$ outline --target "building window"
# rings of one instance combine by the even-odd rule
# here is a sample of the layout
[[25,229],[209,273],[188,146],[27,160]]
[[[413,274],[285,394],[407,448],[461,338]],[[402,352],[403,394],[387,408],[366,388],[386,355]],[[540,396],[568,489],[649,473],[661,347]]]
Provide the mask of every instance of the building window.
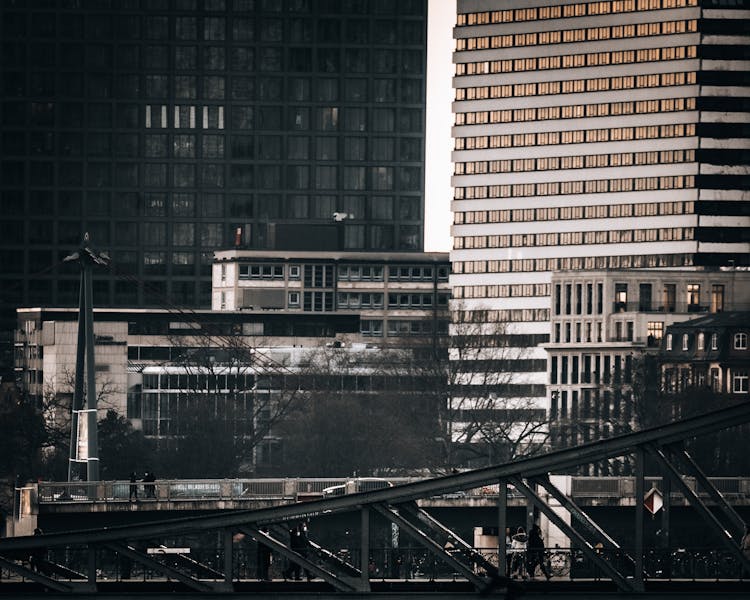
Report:
[[656,346],[663,337],[663,332],[664,324],[661,320],[656,322],[647,322],[647,342],[649,347]]
[[717,350],[718,348],[718,334],[716,333],[712,333],[711,336],[711,350]]
[[289,292],[288,295],[288,303],[289,307],[299,307],[300,303],[300,296],[299,292]]
[[289,279],[300,279],[300,266],[298,265],[290,265],[289,268]]
[[710,368],[710,385],[711,389],[715,392],[720,392],[720,373],[718,368]]
[[627,308],[627,283],[615,283],[615,305],[614,309],[617,313],[617,311],[625,311]]
[[711,291],[711,304],[710,311],[714,313],[718,312],[722,312],[724,309],[724,285],[714,284]]
[[666,337],[666,350],[671,352],[672,348],[672,342],[673,338],[671,333],[668,333]]
[[742,332],[734,334],[734,349],[739,350],[746,350],[748,347],[748,337],[747,333]]
[[652,310],[651,306],[652,300],[652,285],[649,283],[640,283],[639,286],[639,312],[647,312]]
[[699,310],[700,302],[700,284],[687,284],[687,308],[688,312],[694,312]]
[[683,334],[682,337],[682,350],[686,352],[689,348],[689,335],[687,334]]
[[703,332],[699,332],[697,338],[697,349],[700,350],[704,350],[705,348],[705,335]]
[[748,387],[749,382],[749,378],[748,371],[744,370],[742,371],[737,371],[733,374],[732,381],[732,389],[733,393],[740,393],[747,394],[749,390]]
[[676,288],[675,284],[665,284],[663,291],[663,310],[666,312],[674,312],[676,303]]

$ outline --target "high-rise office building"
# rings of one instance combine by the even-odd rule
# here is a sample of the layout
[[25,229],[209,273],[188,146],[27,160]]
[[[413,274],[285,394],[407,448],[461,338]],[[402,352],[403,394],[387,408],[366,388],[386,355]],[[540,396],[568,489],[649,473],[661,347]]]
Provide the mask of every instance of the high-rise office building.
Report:
[[0,80],[0,305],[12,330],[17,306],[68,306],[77,304],[79,289],[77,266],[60,262],[90,231],[93,246],[111,254],[113,269],[97,274],[93,290],[97,306],[155,306],[167,299],[181,306],[210,306],[213,250],[229,246],[267,250],[324,251],[422,251],[423,245],[426,0],[44,0],[25,2],[0,2],[1,39]]
[[[580,271],[585,290],[585,270],[750,265],[750,152],[749,12],[746,3],[720,0],[458,0],[455,61],[454,244],[451,255],[453,295],[460,307],[489,322],[507,322],[517,346],[529,348],[522,358],[545,358],[544,350],[535,345],[548,340],[551,273],[558,270]],[[517,382],[533,386],[523,390],[544,401],[545,372],[528,367],[545,365],[544,360],[517,362]]]

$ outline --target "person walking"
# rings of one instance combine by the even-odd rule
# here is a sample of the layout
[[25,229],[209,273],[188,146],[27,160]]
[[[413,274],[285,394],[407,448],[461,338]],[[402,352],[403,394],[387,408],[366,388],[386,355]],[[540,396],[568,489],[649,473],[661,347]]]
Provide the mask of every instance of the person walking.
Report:
[[539,566],[546,579],[549,580],[550,576],[545,564],[545,545],[542,533],[538,524],[534,524],[529,534],[527,557],[527,566],[528,576],[532,578],[535,577],[536,567]]
[[750,525],[745,524],[745,531],[740,543],[740,548],[743,554],[747,560],[750,560]]
[[525,567],[526,557],[526,551],[528,538],[524,528],[519,526],[516,533],[511,537],[511,550],[513,557],[511,568],[512,577],[517,579],[519,575],[524,579],[527,579]]
[[133,501],[135,499],[136,503],[138,500],[138,495],[137,476],[135,471],[132,471],[130,475],[129,496],[129,501]]
[[145,474],[142,480],[144,483],[144,493],[145,497],[150,498],[156,498],[155,489],[155,484],[156,478],[153,472],[149,471],[145,473]]

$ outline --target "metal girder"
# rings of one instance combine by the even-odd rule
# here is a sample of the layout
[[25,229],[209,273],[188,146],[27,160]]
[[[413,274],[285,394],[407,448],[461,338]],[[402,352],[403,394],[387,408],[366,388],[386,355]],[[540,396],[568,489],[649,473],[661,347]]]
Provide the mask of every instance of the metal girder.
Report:
[[724,497],[709,480],[682,445],[674,445],[663,447],[672,458],[679,458],[692,476],[694,476],[699,484],[708,494],[727,517],[731,523],[735,528],[736,537],[739,539],[744,532],[744,521],[732,507],[728,503]]
[[492,484],[514,477],[533,477],[631,452],[637,446],[649,443],[669,444],[697,435],[733,426],[750,420],[750,401],[692,418],[645,430],[507,463],[373,491],[302,503],[298,503],[264,509],[221,512],[149,523],[77,532],[45,534],[43,541],[37,536],[0,539],[0,553],[16,550],[25,550],[45,546],[91,544],[191,533],[197,530],[208,530],[262,523],[272,523],[318,515],[324,512],[351,511],[366,505],[381,503],[396,504],[444,493]]
[[709,509],[696,493],[686,484],[681,475],[664,454],[663,450],[649,444],[646,449],[670,476],[672,480],[678,487],[690,504],[714,531],[719,534],[722,543],[735,557],[744,568],[750,571],[750,560],[744,554],[739,545],[732,537],[730,533]]
[[386,518],[397,525],[411,536],[433,554],[450,565],[467,579],[480,591],[488,587],[491,581],[475,574],[472,569],[449,553],[445,551],[444,547],[439,544],[432,539],[424,532],[409,521],[403,518],[394,507],[381,504],[376,504],[372,507]]
[[26,567],[13,561],[8,560],[0,556],[0,565],[12,571],[17,573],[27,579],[31,580],[57,592],[69,593],[74,591],[78,587],[70,584],[65,584]]
[[124,544],[109,543],[104,546],[109,549],[129,558],[182,583],[192,589],[202,592],[216,591],[216,586],[210,584],[199,580],[177,569],[164,564],[137,550]]
[[498,566],[494,565],[472,546],[447,527],[441,523],[426,511],[420,508],[414,503],[406,503],[395,507],[401,512],[404,512],[413,518],[418,519],[420,523],[432,530],[433,532],[441,534],[449,540],[452,544],[474,563],[484,569],[489,576],[504,580],[504,576],[500,576]]
[[[589,532],[594,535],[596,540],[602,542],[605,547],[622,551],[621,546],[604,530],[585,513],[571,498],[566,495],[549,480],[549,477],[536,477],[529,480],[541,486],[567,510],[573,518]],[[625,558],[632,564],[634,564],[631,556],[624,554]]]
[[239,528],[240,531],[250,536],[259,543],[262,543],[283,556],[290,561],[295,563],[324,580],[338,590],[344,592],[350,592],[359,591],[359,580],[349,577],[335,574],[328,571],[293,550],[280,540],[252,525],[247,525]]
[[512,477],[508,479],[517,490],[538,507],[541,512],[572,540],[578,542],[583,553],[594,563],[602,569],[622,591],[631,592],[635,591],[630,581],[616,569],[602,556],[596,553],[589,542],[578,532],[569,525],[546,504],[531,487],[526,484],[520,477]]

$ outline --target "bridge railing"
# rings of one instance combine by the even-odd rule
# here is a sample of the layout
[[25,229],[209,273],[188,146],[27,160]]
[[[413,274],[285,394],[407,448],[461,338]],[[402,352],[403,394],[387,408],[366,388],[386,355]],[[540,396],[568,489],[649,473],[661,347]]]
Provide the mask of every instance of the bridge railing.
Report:
[[[227,479],[161,480],[132,484],[128,481],[78,482],[40,482],[37,487],[38,503],[124,502],[131,500],[131,485],[136,486],[138,500],[182,501],[219,500],[255,500],[302,501],[322,497],[325,489],[347,483],[352,478],[269,478],[265,479]],[[571,477],[570,494],[574,499],[618,499],[633,498],[635,493],[635,477]],[[750,500],[750,478],[724,477],[709,479],[716,488],[730,500]],[[495,484],[472,489],[444,494],[441,498],[483,498],[497,496],[499,487]],[[663,492],[660,478],[646,478],[646,488],[655,487]],[[686,477],[685,481],[689,487],[704,497],[704,493],[697,488],[695,478]],[[387,478],[394,485],[415,481],[416,478]],[[674,502],[683,499],[683,495],[673,487],[671,496]],[[522,494],[508,486],[508,496],[521,498]]]
[[[723,580],[750,580],[750,573],[744,572],[734,555],[722,550],[703,548],[669,550],[649,548],[644,551],[644,579],[649,580],[712,581]],[[397,548],[390,547],[370,548],[369,579],[410,581],[431,580],[459,580],[463,578],[447,563],[420,547],[403,545]],[[224,563],[224,548],[192,548],[184,542],[180,548],[138,547],[157,561],[183,569],[194,570],[193,575],[204,580],[221,580]],[[544,568],[553,581],[609,580],[602,568],[578,548],[545,548],[540,554]],[[55,547],[28,557],[29,566],[60,581],[84,580],[89,562],[89,550],[81,547]],[[163,581],[163,574],[106,548],[96,548],[97,580]],[[257,543],[245,539],[235,542],[232,556],[235,578],[241,580],[258,579]],[[545,577],[544,571],[536,563],[531,573],[530,552],[509,553],[501,572],[518,579]],[[632,550],[603,550],[596,553],[621,572],[632,576]],[[290,577],[286,561],[274,554],[269,574],[271,578],[278,580]],[[341,548],[336,555],[351,565],[360,565],[360,549],[355,546]],[[475,548],[492,564],[497,565],[498,557],[496,548]],[[20,575],[0,567],[0,590],[3,582],[19,581]],[[465,556],[458,552],[455,558],[471,566]],[[312,553],[308,558],[317,561]],[[481,575],[482,569],[473,567]]]

